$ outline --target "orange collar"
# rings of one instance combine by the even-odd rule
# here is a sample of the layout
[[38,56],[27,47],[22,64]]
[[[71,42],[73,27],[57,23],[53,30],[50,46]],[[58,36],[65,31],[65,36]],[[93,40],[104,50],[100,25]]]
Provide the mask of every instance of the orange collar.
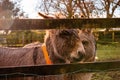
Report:
[[46,45],[44,44],[42,45],[42,49],[46,62],[46,64],[52,64],[52,63],[49,57],[48,52],[46,48]]

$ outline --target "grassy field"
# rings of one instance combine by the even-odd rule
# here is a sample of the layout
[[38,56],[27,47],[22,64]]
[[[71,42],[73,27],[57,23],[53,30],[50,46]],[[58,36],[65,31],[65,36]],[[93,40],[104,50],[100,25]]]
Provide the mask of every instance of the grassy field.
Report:
[[97,47],[97,53],[98,61],[102,61],[111,60],[120,60],[120,43],[116,43],[118,44],[114,44],[102,45],[98,44]]
[[[97,57],[98,57],[97,61],[107,61],[116,60],[120,60],[120,43],[116,43],[118,44],[111,44],[103,45],[97,44]],[[120,71],[114,71],[112,72],[104,72],[94,73],[92,79],[93,80],[120,80]]]

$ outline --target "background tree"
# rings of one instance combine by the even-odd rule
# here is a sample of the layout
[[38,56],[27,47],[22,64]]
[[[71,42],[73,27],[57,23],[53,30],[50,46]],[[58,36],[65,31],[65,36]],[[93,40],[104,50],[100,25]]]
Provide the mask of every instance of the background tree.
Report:
[[93,2],[95,1],[89,0],[76,0],[76,4],[80,11],[83,17],[88,18],[92,17],[92,15],[91,15],[93,11],[95,8],[94,3]]
[[42,5],[39,6],[40,9],[48,14],[49,14],[52,9],[54,13],[55,12],[58,12],[64,15],[65,16],[67,17],[65,18],[72,18],[74,14],[75,16],[77,14],[79,16],[82,14],[84,17],[89,18],[90,16],[90,14],[94,8],[92,7],[94,7],[93,2],[94,1],[82,0],[42,0],[41,3],[42,1]]
[[[100,13],[99,16],[103,15],[103,16],[107,18],[112,18],[118,16],[116,15],[115,14],[115,10],[117,14],[118,13],[120,12],[120,10],[119,11],[117,10],[120,9],[120,5],[120,0],[99,0],[99,2],[98,0],[99,4],[97,4],[97,0],[96,0],[95,4],[96,4],[95,8],[98,14],[99,13]],[[106,28],[106,32],[108,32],[110,29],[111,28]],[[104,15],[105,15],[106,16],[104,16]]]
[[[0,22],[1,24],[0,24],[0,27],[8,28],[11,27],[12,24],[13,24],[14,21],[13,18],[16,18],[17,16],[23,16],[21,14],[23,14],[24,12],[20,13],[20,10],[19,7],[16,6],[17,3],[16,2],[12,2],[11,0],[0,0],[0,19],[4,19],[4,22]],[[5,34],[4,36],[7,36],[9,32],[14,32],[14,31],[10,31],[10,30],[4,30],[3,34]],[[0,36],[2,35],[1,33]],[[18,37],[17,35],[16,37]],[[17,40],[15,40],[16,42]],[[2,37],[1,37],[2,38]],[[17,39],[17,38],[16,38]]]
[[120,4],[120,0],[43,0],[39,1],[43,4],[40,5],[39,3],[39,11],[45,12],[47,14],[51,14],[51,12],[58,12],[64,15],[65,16],[67,17],[65,18],[72,18],[73,15],[78,14],[78,16],[81,16],[81,13],[85,18],[102,17],[110,18],[114,17],[116,9],[118,11],[120,10],[118,10],[120,7],[119,8]]
[[[36,3],[35,8],[36,12],[38,11],[43,12],[47,14],[49,14],[56,15],[54,14],[59,13],[63,15],[67,18],[72,18],[74,14],[75,16],[77,13],[77,17],[80,17],[81,15],[86,18],[100,17],[104,17],[109,18],[115,17],[115,12],[118,13],[115,11],[120,11],[119,9],[120,4],[120,0],[37,0],[35,1]],[[22,5],[23,0],[1,0],[0,5],[1,3],[0,7],[5,10],[6,9],[12,10],[13,14],[14,12],[13,16],[22,16],[27,17],[27,16],[23,10],[24,7]],[[30,3],[25,3],[28,4]]]
[[117,9],[120,9],[120,0],[96,0],[94,3],[96,11],[98,11],[96,12],[101,14],[99,15],[107,15],[104,17],[109,18],[115,17],[115,12],[115,11],[119,11],[117,12],[116,13],[119,13],[120,11],[120,10]]
[[[16,16],[23,16],[23,14],[24,12],[20,10],[19,6],[17,5],[18,1],[17,2],[13,2],[11,0],[2,0],[0,1],[0,13],[2,18],[4,16],[6,18],[16,17]],[[17,5],[17,6],[16,6]]]

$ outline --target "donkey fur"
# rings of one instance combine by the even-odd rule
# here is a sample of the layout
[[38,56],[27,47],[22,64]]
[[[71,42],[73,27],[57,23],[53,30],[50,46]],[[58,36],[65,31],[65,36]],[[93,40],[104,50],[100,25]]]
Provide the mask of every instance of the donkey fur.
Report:
[[[95,47],[95,41],[94,37],[90,31],[86,29],[82,30],[76,29],[56,29],[58,30],[53,29],[52,30],[48,30],[46,33],[44,44],[46,45],[47,50],[49,54],[49,56],[53,64],[63,63],[67,63],[84,62],[89,62],[94,61],[95,57],[96,50]],[[40,43],[34,43],[27,45],[22,48],[0,48],[0,66],[16,66],[31,65],[35,65],[46,64],[41,47],[42,44]],[[26,80],[90,80],[90,78],[92,74],[86,73],[77,73],[75,74],[69,74],[57,76],[49,76],[30,78],[26,78]]]

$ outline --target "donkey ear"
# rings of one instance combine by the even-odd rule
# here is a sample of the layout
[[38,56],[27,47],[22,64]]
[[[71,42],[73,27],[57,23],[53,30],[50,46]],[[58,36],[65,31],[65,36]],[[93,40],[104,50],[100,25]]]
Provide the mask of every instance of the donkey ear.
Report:
[[87,33],[92,33],[93,32],[91,28],[85,28],[81,30],[84,32]]
[[70,36],[71,35],[71,31],[67,30],[61,30],[59,34],[61,36]]
[[46,19],[54,19],[54,17],[48,16],[43,14],[39,12],[38,11],[38,15]]

